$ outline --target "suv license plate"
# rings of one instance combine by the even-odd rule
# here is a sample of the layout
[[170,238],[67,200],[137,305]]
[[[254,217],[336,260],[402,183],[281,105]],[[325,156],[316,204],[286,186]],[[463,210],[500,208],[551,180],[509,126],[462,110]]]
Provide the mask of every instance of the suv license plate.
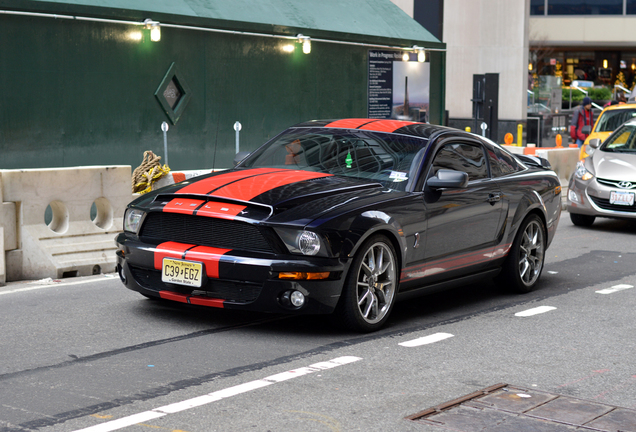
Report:
[[162,264],[162,281],[164,282],[188,286],[201,287],[202,283],[202,275],[203,267],[202,263],[174,259],[168,258],[164,258]]
[[622,205],[629,206],[634,206],[634,198],[635,196],[633,192],[619,191],[611,191],[610,196],[610,204]]

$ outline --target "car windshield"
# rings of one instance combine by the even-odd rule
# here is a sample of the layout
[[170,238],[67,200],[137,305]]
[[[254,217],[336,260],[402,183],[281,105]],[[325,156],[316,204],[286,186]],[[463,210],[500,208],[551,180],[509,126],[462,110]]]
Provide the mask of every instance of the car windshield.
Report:
[[615,130],[621,125],[632,118],[636,117],[636,107],[632,109],[623,109],[609,110],[602,114],[599,120],[595,130],[597,132],[610,132]]
[[606,152],[636,153],[636,125],[625,125],[612,134],[605,142],[600,149]]
[[240,163],[239,167],[252,168],[265,167],[307,170],[364,179],[371,179],[392,189],[405,190],[409,180],[414,180],[428,140],[411,136],[363,131],[354,131],[339,129],[300,128],[289,130],[264,145]]

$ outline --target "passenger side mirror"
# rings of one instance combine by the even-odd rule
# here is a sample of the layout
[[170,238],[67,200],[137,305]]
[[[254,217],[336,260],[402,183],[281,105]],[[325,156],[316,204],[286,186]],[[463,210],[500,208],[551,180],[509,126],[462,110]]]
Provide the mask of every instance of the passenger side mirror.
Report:
[[601,140],[597,138],[594,138],[589,141],[588,145],[593,148],[596,149],[600,146],[601,142]]
[[236,166],[250,154],[250,152],[245,151],[241,151],[237,153],[236,154],[233,161],[233,166]]
[[435,176],[428,179],[426,185],[432,189],[451,188],[465,188],[468,183],[468,175],[466,172],[444,169],[440,169]]

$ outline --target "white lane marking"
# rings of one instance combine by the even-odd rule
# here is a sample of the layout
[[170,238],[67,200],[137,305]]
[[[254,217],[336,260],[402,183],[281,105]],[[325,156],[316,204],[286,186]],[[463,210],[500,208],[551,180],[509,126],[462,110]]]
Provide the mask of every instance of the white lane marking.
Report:
[[613,286],[610,288],[597,291],[596,292],[596,293],[601,294],[611,294],[620,291],[632,288],[634,287],[632,285],[624,284],[620,284],[618,285]]
[[[45,283],[40,285],[30,286],[26,287],[0,291],[0,295],[10,294],[15,293],[36,290],[47,288],[61,287],[88,283],[95,282],[98,278],[94,278],[89,280],[76,281],[72,282],[59,282]],[[27,284],[32,285],[38,283],[38,281]]]
[[151,410],[101,424],[74,431],[77,432],[110,432],[143,422],[179,412],[196,407],[201,406],[267,386],[312,373],[344,365],[358,361],[363,359],[358,357],[348,356],[344,356],[324,362],[315,363],[307,367],[292,370],[235,386],[183,401],[157,408]]
[[428,344],[434,343],[454,336],[454,335],[447,333],[437,333],[432,335],[423,337],[409,341],[400,343],[398,345],[406,347],[415,347]]
[[529,309],[521,312],[515,313],[515,316],[522,317],[526,317],[535,315],[547,312],[553,310],[557,309],[556,307],[546,306],[541,306],[535,308]]
[[94,426],[80,430],[82,432],[108,432],[116,430],[165,416],[167,414],[151,411],[144,412],[133,415],[99,425]]

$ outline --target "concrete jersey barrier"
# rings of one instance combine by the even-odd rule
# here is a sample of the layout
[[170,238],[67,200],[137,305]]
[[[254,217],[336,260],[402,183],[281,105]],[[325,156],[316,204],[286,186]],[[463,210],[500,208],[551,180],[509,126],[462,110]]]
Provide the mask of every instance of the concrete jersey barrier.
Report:
[[89,275],[115,271],[115,252],[114,237],[122,228],[124,210],[132,198],[131,189],[131,166],[92,166],[88,167],[13,170],[0,170],[0,200],[1,204],[0,221],[0,283],[28,279],[54,278]]

